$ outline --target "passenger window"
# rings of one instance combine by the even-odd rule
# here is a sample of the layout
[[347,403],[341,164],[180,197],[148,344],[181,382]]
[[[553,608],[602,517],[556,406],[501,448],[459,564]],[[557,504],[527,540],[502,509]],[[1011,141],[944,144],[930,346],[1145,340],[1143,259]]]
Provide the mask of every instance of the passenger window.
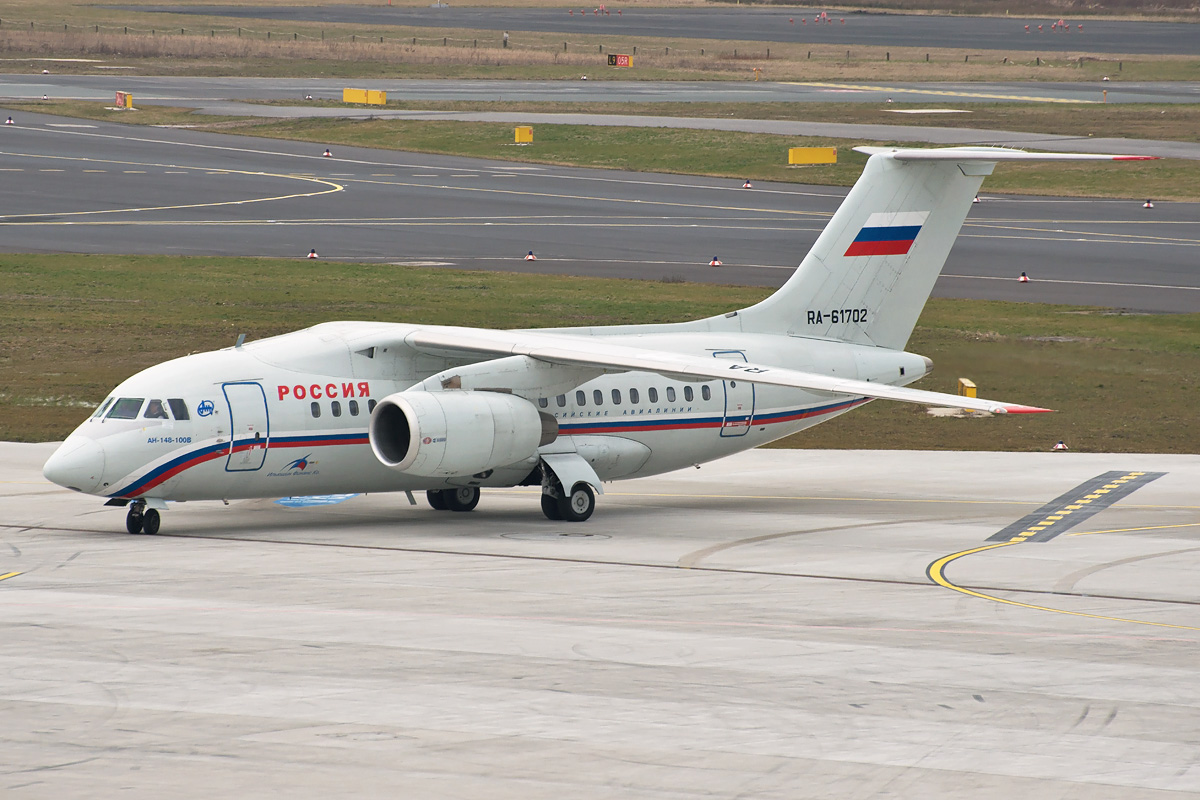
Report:
[[332,416],[337,417],[341,417],[341,405],[340,401],[331,401],[331,410]]
[[684,397],[685,401],[690,402],[694,401],[694,394],[692,386],[684,386]]
[[352,399],[348,401],[348,409],[351,416],[359,416],[359,405],[357,401]]
[[105,419],[136,419],[139,411],[144,401],[144,398],[120,398],[113,404]]
[[147,404],[143,417],[147,419],[170,419],[161,399],[151,399]]
[[539,408],[547,408],[549,404],[549,398],[541,397],[537,400]]
[[621,394],[620,390],[614,388],[611,392],[612,398],[614,405],[620,405],[622,401]]
[[597,389],[593,391],[593,398],[595,405],[600,406],[603,404],[603,395],[601,390]]
[[558,407],[561,408],[565,407],[567,402],[565,394],[561,394],[556,397],[556,402]]
[[667,401],[672,403],[676,401],[676,393],[674,387],[667,387],[666,392]]
[[189,420],[189,414],[185,400],[178,398],[172,398],[167,401],[172,415],[174,419],[184,421]]
[[650,403],[658,403],[658,394],[657,389],[652,387],[648,389],[648,398]]
[[92,418],[98,418],[102,416],[114,399],[113,397],[107,397],[97,409],[92,416]]
[[319,418],[321,415],[321,408],[319,403],[314,401],[310,405],[311,414],[313,418]]
[[640,400],[639,391],[635,388],[631,388],[629,391],[629,399],[631,404],[638,404]]
[[581,390],[576,390],[576,404],[581,407],[586,406],[586,396],[585,392]]
[[703,385],[701,388],[701,392],[703,400],[711,400],[711,391],[709,385]]
[[378,402],[374,399],[369,399],[367,407],[368,414],[372,413],[376,406]]

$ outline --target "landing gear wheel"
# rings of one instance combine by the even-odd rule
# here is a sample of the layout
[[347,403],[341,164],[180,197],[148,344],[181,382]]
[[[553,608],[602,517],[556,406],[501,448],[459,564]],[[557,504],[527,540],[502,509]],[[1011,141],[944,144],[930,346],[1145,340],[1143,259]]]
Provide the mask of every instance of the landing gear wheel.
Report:
[[447,509],[446,501],[444,492],[439,490],[427,491],[426,494],[429,505],[435,510],[443,511]]
[[557,500],[559,513],[564,520],[572,522],[579,522],[586,521],[592,514],[595,509],[595,496],[593,490],[587,483],[580,482],[575,484],[570,493]]
[[142,532],[147,535],[155,535],[159,532],[161,521],[160,513],[156,509],[150,508],[145,511],[142,516]]
[[127,514],[126,525],[128,533],[135,535],[143,533],[144,519],[143,512],[141,507],[131,505]]
[[559,510],[559,498],[544,492],[541,496],[541,509],[546,518],[552,521],[561,521],[563,518]]
[[442,493],[447,509],[456,512],[467,512],[472,510],[478,505],[480,498],[480,490],[475,487],[465,487],[451,490],[446,490]]

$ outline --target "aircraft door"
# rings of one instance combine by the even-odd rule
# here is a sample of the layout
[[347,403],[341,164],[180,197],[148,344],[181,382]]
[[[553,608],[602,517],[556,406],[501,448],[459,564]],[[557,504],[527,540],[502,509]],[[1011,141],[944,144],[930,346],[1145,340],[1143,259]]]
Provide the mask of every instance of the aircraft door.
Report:
[[225,471],[255,471],[263,466],[269,445],[269,420],[265,394],[260,384],[251,382],[223,383],[223,390],[230,411],[230,447]]
[[[753,419],[755,399],[755,385],[747,381],[723,380],[725,399],[724,413],[720,433],[721,437],[731,437],[744,436],[749,432]],[[747,360],[743,351],[714,351],[714,357],[724,359],[744,362]]]

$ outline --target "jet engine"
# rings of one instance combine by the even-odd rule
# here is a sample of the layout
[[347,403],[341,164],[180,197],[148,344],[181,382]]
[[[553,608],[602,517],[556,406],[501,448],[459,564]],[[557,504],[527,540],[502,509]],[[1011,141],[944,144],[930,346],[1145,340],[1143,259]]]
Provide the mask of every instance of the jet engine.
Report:
[[373,452],[382,463],[395,470],[420,477],[448,478],[471,475],[531,458],[539,446],[554,441],[558,431],[557,422],[552,416],[542,413],[529,401],[509,394],[487,391],[453,391],[443,392],[405,391],[390,395],[379,402],[370,419],[369,438]]

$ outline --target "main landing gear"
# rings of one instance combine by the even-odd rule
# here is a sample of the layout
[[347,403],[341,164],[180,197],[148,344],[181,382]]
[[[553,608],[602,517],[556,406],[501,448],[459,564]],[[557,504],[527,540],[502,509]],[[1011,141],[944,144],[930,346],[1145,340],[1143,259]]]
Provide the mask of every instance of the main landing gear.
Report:
[[158,533],[161,525],[161,519],[159,511],[153,508],[146,508],[145,500],[138,500],[131,503],[127,512],[126,527],[130,534],[141,534],[154,535]]
[[543,493],[541,497],[541,505],[543,513],[549,520],[556,521],[582,522],[587,520],[595,510],[595,495],[590,485],[584,482],[576,483],[569,494],[564,492],[560,484],[556,480],[549,486],[543,486]]
[[462,488],[426,492],[428,502],[433,509],[441,511],[446,510],[458,512],[468,512],[472,510],[478,505],[480,498],[480,490],[476,487],[464,487]]
[[[550,520],[557,521],[582,522],[590,518],[596,507],[595,493],[587,482],[577,482],[569,493],[564,492],[559,482],[555,480],[544,485],[541,497],[541,508],[544,515]],[[428,504],[435,510],[444,511],[466,512],[475,509],[480,500],[480,490],[475,486],[453,489],[426,491]]]

